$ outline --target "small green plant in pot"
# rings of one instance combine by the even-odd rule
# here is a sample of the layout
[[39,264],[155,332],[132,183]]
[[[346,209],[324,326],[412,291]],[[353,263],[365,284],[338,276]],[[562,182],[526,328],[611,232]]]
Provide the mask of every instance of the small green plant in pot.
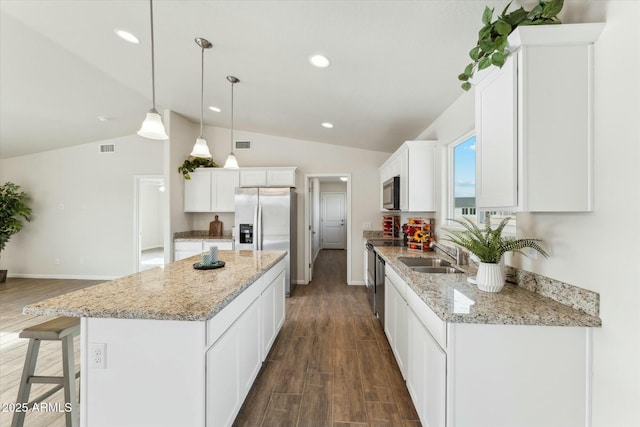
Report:
[[[23,220],[31,221],[31,209],[28,205],[29,195],[21,190],[19,186],[11,182],[6,182],[0,186],[0,252],[4,250],[6,245],[12,236],[20,231],[23,227]],[[4,282],[6,279],[7,270],[0,270],[0,282]]]
[[523,254],[522,249],[530,248],[535,250],[545,257],[549,255],[540,244],[541,239],[524,238],[518,239],[501,235],[510,218],[503,219],[497,227],[492,229],[488,220],[483,230],[470,220],[465,218],[462,220],[451,220],[463,226],[465,230],[448,230],[449,236],[446,240],[450,241],[466,249],[477,257],[480,262],[476,280],[479,289],[490,292],[499,292],[504,285],[505,278],[500,265],[503,255],[507,252],[514,252]]

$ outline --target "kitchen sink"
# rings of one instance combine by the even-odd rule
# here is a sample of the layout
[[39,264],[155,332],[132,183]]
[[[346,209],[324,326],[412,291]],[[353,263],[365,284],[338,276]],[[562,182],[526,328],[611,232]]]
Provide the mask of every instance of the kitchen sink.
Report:
[[406,265],[411,268],[414,267],[448,267],[452,265],[449,261],[439,258],[430,258],[408,257],[400,257],[397,259]]
[[427,273],[448,274],[458,274],[464,272],[452,266],[414,266],[412,267],[408,267],[414,271],[422,273]]

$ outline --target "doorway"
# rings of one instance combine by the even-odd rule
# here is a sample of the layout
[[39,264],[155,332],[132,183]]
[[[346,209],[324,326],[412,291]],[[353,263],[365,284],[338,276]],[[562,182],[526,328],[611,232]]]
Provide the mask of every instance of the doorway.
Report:
[[321,249],[341,249],[346,250],[347,263],[346,278],[347,283],[351,283],[351,173],[326,173],[322,174],[305,174],[305,205],[304,246],[305,250],[304,263],[304,283],[308,284],[312,280],[314,263]]
[[165,264],[165,220],[164,216],[165,184],[164,177],[160,175],[134,176],[135,185],[134,192],[134,271],[139,272]]

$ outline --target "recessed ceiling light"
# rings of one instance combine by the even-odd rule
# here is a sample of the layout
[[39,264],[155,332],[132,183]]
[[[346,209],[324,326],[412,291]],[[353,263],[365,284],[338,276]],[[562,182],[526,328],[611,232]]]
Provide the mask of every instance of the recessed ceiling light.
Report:
[[221,109],[217,107],[213,106],[212,106],[207,107],[212,111],[217,113],[221,112]]
[[330,63],[329,59],[325,56],[323,55],[317,54],[309,57],[309,60],[311,64],[318,68],[325,68],[329,67]]
[[98,116],[98,119],[99,121],[105,123],[103,122],[107,122],[111,120],[112,120],[112,118],[108,116]]
[[324,127],[330,129],[334,127],[335,126],[331,123],[329,122],[325,122],[321,124]]
[[127,31],[118,29],[113,30],[117,36],[126,41],[133,44],[139,44],[140,42],[138,38],[131,33]]
[[340,180],[344,182],[345,182],[349,179],[346,177],[340,177]]

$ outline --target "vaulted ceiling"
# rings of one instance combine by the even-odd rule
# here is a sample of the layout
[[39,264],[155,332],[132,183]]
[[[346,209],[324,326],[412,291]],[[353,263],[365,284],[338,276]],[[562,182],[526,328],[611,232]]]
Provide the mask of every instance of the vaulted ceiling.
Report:
[[[200,113],[200,50],[193,38],[202,36],[213,43],[213,48],[205,51],[205,125],[230,127],[230,86],[225,77],[232,74],[242,81],[235,86],[235,129],[390,152],[405,140],[414,138],[463,93],[456,78],[468,61],[467,53],[474,44],[485,4],[501,10],[506,1],[197,1],[155,0],[154,7],[156,90],[158,110],[171,109],[198,124]],[[114,1],[96,0],[1,0],[0,11],[0,157],[4,158],[136,133],[151,103],[151,66],[149,2],[145,0]],[[325,69],[312,68],[307,59],[316,52],[328,56],[332,65]],[[140,44],[130,44],[115,36],[114,29],[128,30],[140,39]],[[334,129],[322,128],[321,122],[333,122]],[[211,112],[206,106],[218,106],[223,112]]]

